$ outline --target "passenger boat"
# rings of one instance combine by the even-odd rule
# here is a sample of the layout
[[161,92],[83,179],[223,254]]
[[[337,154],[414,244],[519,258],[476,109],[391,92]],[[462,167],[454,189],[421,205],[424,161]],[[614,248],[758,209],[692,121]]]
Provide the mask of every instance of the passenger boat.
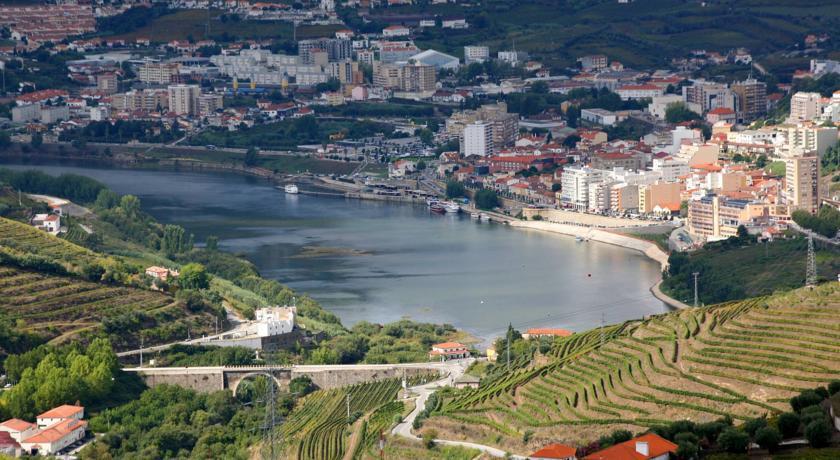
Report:
[[450,201],[448,201],[443,203],[445,210],[446,213],[459,213],[460,211],[460,207],[457,203]]
[[299,191],[298,187],[294,184],[286,184],[284,188],[285,193],[290,194],[297,194],[300,192]]
[[441,214],[442,214],[446,213],[446,209],[444,205],[440,203],[434,203],[429,206],[429,210],[434,213]]

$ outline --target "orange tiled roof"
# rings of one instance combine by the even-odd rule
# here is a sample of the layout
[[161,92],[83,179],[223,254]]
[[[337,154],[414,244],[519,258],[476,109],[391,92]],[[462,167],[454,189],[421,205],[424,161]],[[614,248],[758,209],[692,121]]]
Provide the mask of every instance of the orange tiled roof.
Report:
[[74,419],[66,419],[52,425],[43,430],[39,433],[25,439],[23,442],[27,444],[38,443],[52,443],[61,439],[76,430],[80,428],[84,429],[87,425],[88,422]]
[[[657,457],[669,453],[676,453],[677,445],[653,433],[644,435],[599,451],[584,457],[584,460],[645,460]],[[648,456],[642,455],[636,451],[636,442],[647,442],[648,446]]]
[[37,416],[37,418],[69,418],[80,412],[84,410],[84,407],[80,406],[70,405],[62,405],[45,412]]
[[466,348],[463,344],[455,342],[446,342],[442,343],[436,344],[432,346],[434,348],[447,349]]
[[0,427],[5,427],[15,431],[24,431],[28,429],[35,428],[38,426],[31,423],[17,418],[13,418],[1,423],[0,422]]
[[529,455],[529,457],[560,459],[564,459],[570,457],[574,457],[576,454],[576,448],[562,444],[551,444]]

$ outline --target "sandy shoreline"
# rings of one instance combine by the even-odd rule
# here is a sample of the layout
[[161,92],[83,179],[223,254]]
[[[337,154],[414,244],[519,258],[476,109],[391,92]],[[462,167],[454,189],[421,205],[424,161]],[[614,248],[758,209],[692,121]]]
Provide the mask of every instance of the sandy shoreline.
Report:
[[[668,255],[655,244],[651,242],[591,227],[564,224],[541,221],[532,221],[512,220],[508,222],[511,227],[530,229],[574,237],[578,237],[593,241],[609,244],[639,251],[652,260],[659,263],[662,270],[666,270],[668,263]],[[661,277],[658,282],[650,288],[651,293],[658,299],[672,308],[679,309],[690,308],[686,304],[668,296],[661,291],[660,286],[662,282]]]

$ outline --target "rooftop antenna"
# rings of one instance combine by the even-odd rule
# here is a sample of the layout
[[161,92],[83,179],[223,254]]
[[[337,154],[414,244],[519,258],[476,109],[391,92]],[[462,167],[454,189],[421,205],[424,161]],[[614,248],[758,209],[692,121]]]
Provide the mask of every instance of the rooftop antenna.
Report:
[[813,236],[813,235],[809,233],[808,238],[807,263],[806,270],[806,287],[812,288],[816,286],[817,282],[817,274]]

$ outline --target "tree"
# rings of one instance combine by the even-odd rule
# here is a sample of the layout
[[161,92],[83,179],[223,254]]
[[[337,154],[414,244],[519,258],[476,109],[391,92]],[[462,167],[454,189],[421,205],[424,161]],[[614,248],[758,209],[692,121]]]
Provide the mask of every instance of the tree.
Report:
[[202,264],[194,263],[190,263],[183,266],[180,272],[178,279],[179,286],[185,289],[206,289],[209,285],[209,276],[205,268]]
[[569,148],[574,148],[581,139],[581,137],[577,135],[569,135],[562,141],[562,145]]
[[530,88],[531,92],[538,94],[548,94],[549,90],[548,84],[544,81],[537,81],[532,84]]
[[477,192],[475,196],[475,200],[476,206],[480,209],[487,210],[491,210],[501,205],[497,194],[495,191],[487,189],[482,189]]
[[309,377],[304,375],[304,376],[297,377],[291,380],[289,384],[289,392],[294,394],[295,396],[300,397],[304,396],[315,390],[316,388]]
[[734,428],[727,428],[718,436],[718,443],[721,448],[731,453],[741,453],[745,452],[750,440],[748,434]]
[[8,148],[11,144],[11,137],[8,133],[4,131],[0,131],[0,149],[4,149]]
[[838,393],[840,393],[840,380],[834,380],[829,383],[829,384],[827,388],[830,395],[832,396]]
[[244,159],[244,164],[247,166],[254,166],[257,162],[259,151],[257,148],[252,146],[246,151]]
[[464,186],[462,183],[455,181],[449,181],[446,186],[446,194],[447,198],[454,198],[463,197],[467,194]]
[[757,431],[754,436],[756,443],[763,448],[772,451],[776,449],[781,441],[782,438],[780,432],[775,428],[769,426],[765,426]]
[[416,167],[417,171],[424,171],[427,167],[427,163],[424,161],[426,160],[419,160],[417,163]]
[[790,438],[795,436],[798,434],[800,425],[800,417],[795,413],[791,412],[787,412],[780,415],[778,419],[777,424],[782,436],[785,438]]
[[33,148],[39,148],[43,143],[43,137],[42,133],[38,132],[34,133],[33,133],[31,137],[30,144]]
[[695,112],[690,110],[683,102],[677,102],[668,105],[666,109],[666,121],[669,123],[679,123],[701,119],[701,116]]
[[435,444],[435,440],[438,434],[436,430],[427,430],[422,434],[423,445],[428,449],[434,448]]
[[208,236],[206,240],[205,247],[207,250],[214,251],[218,250],[218,241],[219,241],[218,237],[214,236]]
[[818,448],[827,446],[831,439],[832,433],[832,428],[828,421],[824,419],[816,420],[807,425],[805,429],[805,436],[811,446],[815,448]]
[[177,225],[166,225],[164,228],[163,236],[161,240],[161,249],[169,256],[182,253],[192,249],[192,235],[187,236],[185,230],[181,227]]
[[133,195],[124,195],[120,200],[120,208],[127,216],[131,217],[135,217],[139,213],[140,209],[140,199]]

